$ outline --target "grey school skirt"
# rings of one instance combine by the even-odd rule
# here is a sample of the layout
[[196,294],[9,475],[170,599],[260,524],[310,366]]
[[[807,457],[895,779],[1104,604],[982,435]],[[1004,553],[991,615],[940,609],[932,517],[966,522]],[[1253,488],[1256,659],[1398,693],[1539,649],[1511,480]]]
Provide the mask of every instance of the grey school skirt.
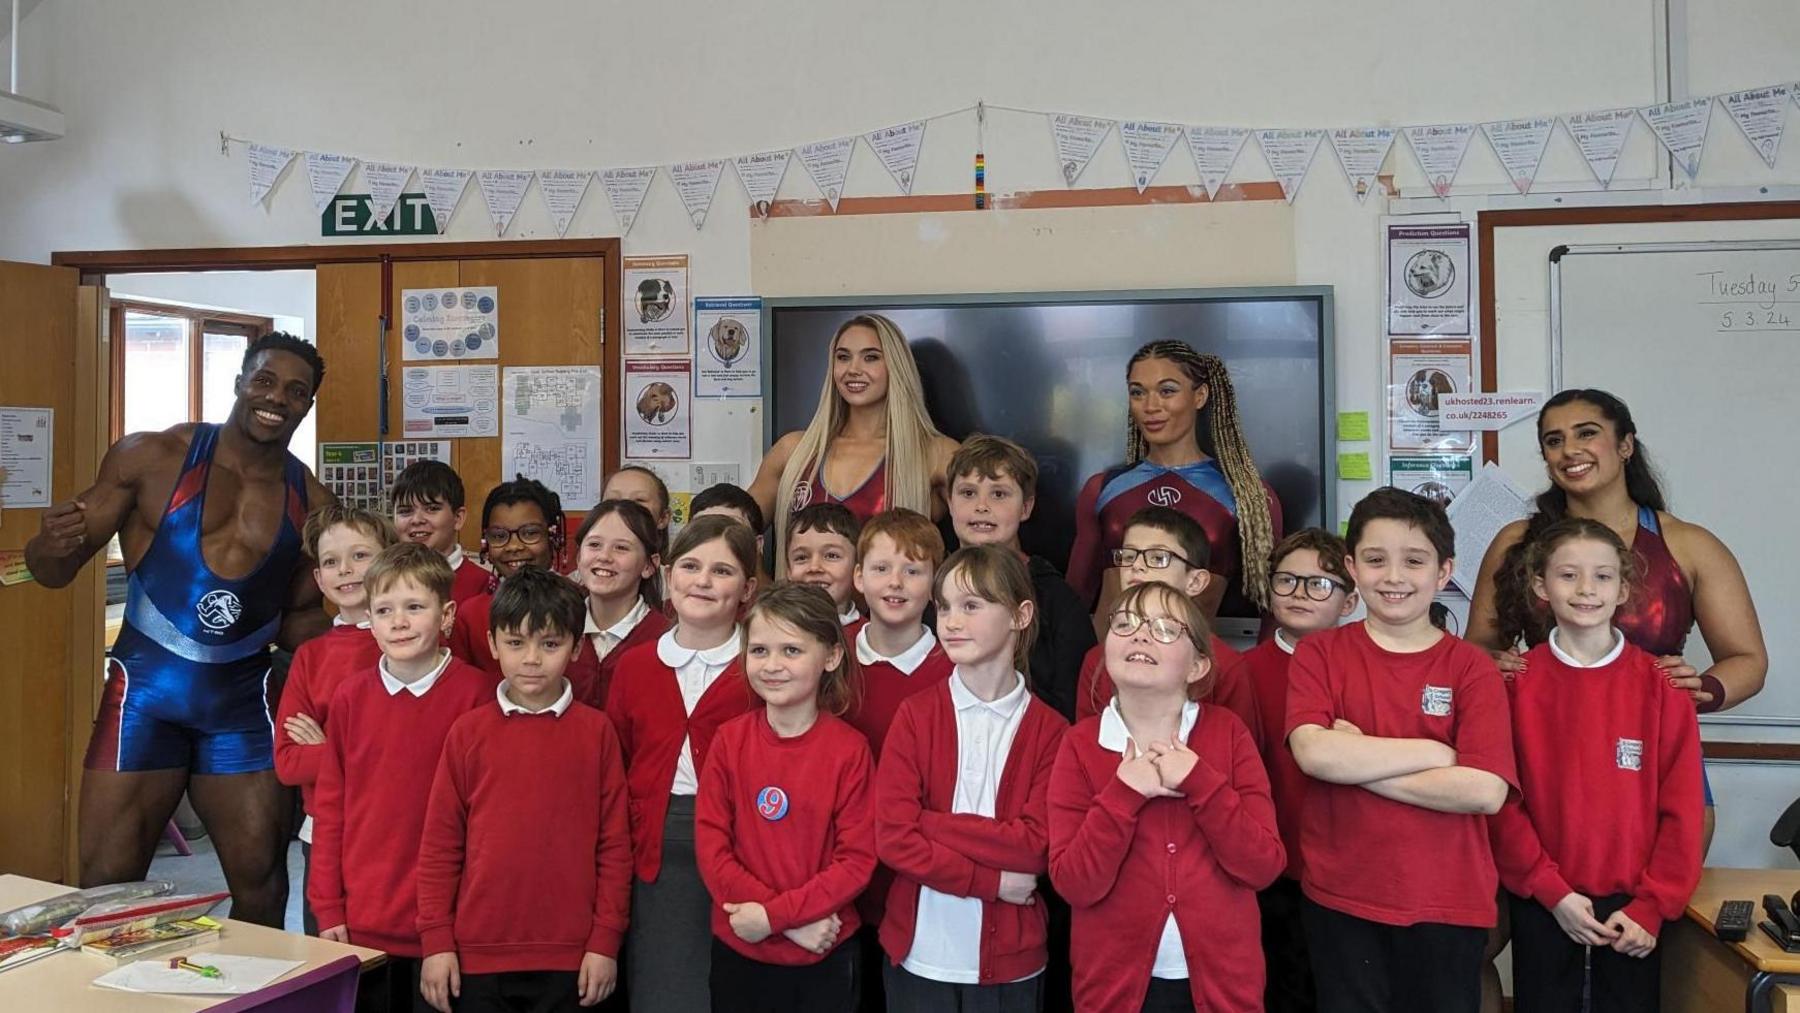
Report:
[[710,1013],[711,898],[697,871],[694,835],[695,797],[672,794],[665,819],[660,871],[655,882],[633,879],[626,965],[630,1007],[634,1013]]

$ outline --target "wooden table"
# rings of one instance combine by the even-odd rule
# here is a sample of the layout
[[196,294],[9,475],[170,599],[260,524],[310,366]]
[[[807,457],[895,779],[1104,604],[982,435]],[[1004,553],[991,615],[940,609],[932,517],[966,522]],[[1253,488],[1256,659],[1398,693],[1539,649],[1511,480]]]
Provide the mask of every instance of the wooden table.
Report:
[[[55,954],[0,974],[0,1008],[13,1013],[43,1010],[71,1013],[188,1013],[217,1005],[235,996],[186,996],[133,993],[91,986],[92,980],[112,969],[106,960],[81,952]],[[332,942],[224,918],[220,940],[201,949],[210,952],[304,961],[293,973],[305,972],[346,955],[358,956],[365,973],[387,961],[382,951]],[[0,875],[0,910],[7,910],[67,892],[69,887],[12,875]]]
[[1755,922],[1764,920],[1760,898],[1774,892],[1787,899],[1800,887],[1800,871],[1710,868],[1705,871],[1683,919],[1666,927],[1659,942],[1664,951],[1662,975],[1662,1010],[1666,1013],[1719,1013],[1730,1010],[1745,1010],[1751,1013],[1800,1012],[1800,953],[1784,952],[1754,923],[1743,942],[1724,943],[1713,934],[1713,921],[1723,901],[1731,899],[1751,900],[1755,906]]

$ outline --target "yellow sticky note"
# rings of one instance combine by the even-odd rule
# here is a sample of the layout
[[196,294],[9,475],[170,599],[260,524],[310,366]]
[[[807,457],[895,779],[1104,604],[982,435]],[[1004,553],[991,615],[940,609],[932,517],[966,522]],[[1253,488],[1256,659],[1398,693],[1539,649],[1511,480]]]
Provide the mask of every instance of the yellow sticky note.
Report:
[[1338,453],[1339,478],[1345,480],[1373,480],[1373,472],[1370,453],[1362,452]]
[[35,579],[25,561],[23,551],[18,550],[0,551],[0,586],[10,586],[30,581]]
[[1337,440],[1349,442],[1366,441],[1371,440],[1370,414],[1366,411],[1339,412],[1337,416]]
[[1338,531],[1340,537],[1347,537],[1348,533],[1348,519],[1339,522]]
[[690,519],[691,502],[694,494],[690,492],[673,492],[670,497],[671,521],[672,525],[685,525]]

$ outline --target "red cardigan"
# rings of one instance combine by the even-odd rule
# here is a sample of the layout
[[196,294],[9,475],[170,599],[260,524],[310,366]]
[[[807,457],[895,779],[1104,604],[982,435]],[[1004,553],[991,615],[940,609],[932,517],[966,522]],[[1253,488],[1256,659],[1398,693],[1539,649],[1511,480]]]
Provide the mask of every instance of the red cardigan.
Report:
[[896,711],[876,777],[876,837],[880,860],[895,871],[878,936],[891,962],[899,966],[912,950],[920,887],[983,900],[979,983],[986,985],[1014,981],[1043,970],[1047,961],[1045,909],[1041,902],[1020,906],[997,899],[1001,871],[1041,875],[1048,871],[1047,801],[1051,771],[1068,723],[1037,696],[1027,694],[1024,715],[1010,747],[997,789],[994,818],[952,812],[959,772],[960,743],[949,682],[940,680],[930,690],[907,698]]
[[626,652],[643,644],[653,644],[671,626],[670,620],[659,611],[653,609],[602,659],[598,657],[592,637],[584,635],[579,637],[578,650],[565,672],[573,687],[575,699],[604,711],[612,681],[620,660]]
[[733,659],[700,698],[691,715],[686,713],[675,671],[659,659],[656,640],[632,649],[619,661],[605,707],[619,735],[629,792],[631,833],[637,878],[654,883],[660,871],[664,826],[672,784],[683,741],[690,740],[696,775],[703,773],[715,733],[729,719],[761,706],[748,685],[740,659]]
[[325,729],[333,693],[348,676],[372,673],[382,653],[370,630],[351,625],[336,625],[329,631],[302,644],[293,656],[274,722],[274,762],[278,779],[284,784],[300,787],[307,812],[314,813],[312,795],[322,767],[325,749],[331,744],[329,731],[324,746],[302,745],[291,740],[284,727],[287,718],[304,713]]
[[1200,758],[1180,787],[1185,797],[1148,800],[1116,777],[1121,755],[1098,744],[1099,717],[1082,720],[1064,737],[1051,778],[1049,800],[1049,868],[1053,883],[1073,909],[1071,945],[1074,996],[1079,1010],[1118,1013],[1138,1010],[1144,1001],[1165,919],[1172,912],[1179,926],[1195,1007],[1220,1013],[1263,1009],[1264,970],[1257,891],[1272,884],[1286,864],[1266,776],[1255,746],[1240,720],[1223,708],[1203,704],[1187,744]]

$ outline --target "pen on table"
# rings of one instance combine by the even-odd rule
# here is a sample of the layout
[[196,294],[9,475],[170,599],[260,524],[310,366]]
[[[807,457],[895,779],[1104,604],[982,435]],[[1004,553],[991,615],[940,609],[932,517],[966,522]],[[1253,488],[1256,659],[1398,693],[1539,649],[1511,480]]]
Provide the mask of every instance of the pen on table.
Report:
[[178,957],[170,960],[169,968],[191,971],[207,978],[217,978],[221,976],[220,970],[212,966],[196,964],[183,957]]

